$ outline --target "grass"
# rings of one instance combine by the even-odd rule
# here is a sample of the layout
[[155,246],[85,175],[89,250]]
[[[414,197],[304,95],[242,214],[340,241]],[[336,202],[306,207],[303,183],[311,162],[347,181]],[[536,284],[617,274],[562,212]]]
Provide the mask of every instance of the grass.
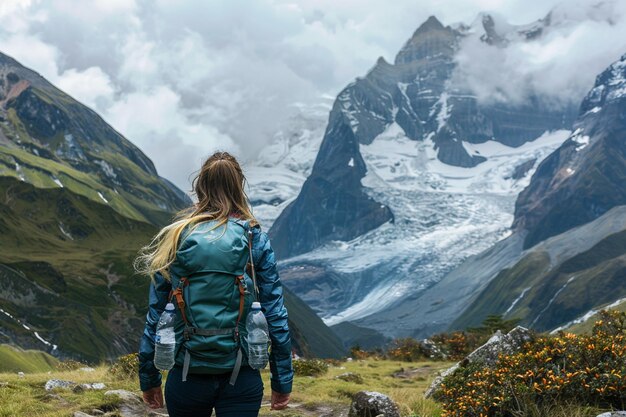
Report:
[[[260,416],[303,417],[313,416],[320,407],[334,410],[337,414],[348,409],[353,394],[361,390],[378,391],[388,395],[399,404],[403,416],[437,417],[441,411],[435,402],[423,398],[423,393],[438,370],[451,364],[430,362],[418,363],[407,363],[391,361],[368,360],[364,361],[343,362],[338,366],[331,366],[327,374],[316,378],[299,376],[295,377],[291,404],[300,406],[283,411],[270,411],[268,406],[270,393],[269,371],[263,371],[265,396]],[[0,373],[0,417],[37,417],[41,416],[54,417],[66,417],[77,411],[89,412],[94,408],[111,410],[115,409],[115,402],[103,394],[109,389],[124,389],[140,394],[137,381],[133,378],[121,379],[111,374],[108,367],[104,365],[96,368],[94,372],[74,371],[56,371],[49,374],[45,372],[26,374],[23,378],[14,373]],[[85,391],[81,393],[74,393],[70,390],[56,390],[50,393],[46,392],[43,387],[48,380],[53,378],[73,381],[77,383],[87,383],[102,382],[108,387],[102,391]],[[412,379],[393,379],[392,374],[402,368],[421,368],[425,371]],[[364,384],[357,384],[335,379],[336,376],[346,372],[359,373],[363,378]]]
[[[30,184],[6,177],[0,177],[0,286],[2,290],[2,308],[18,320],[0,313],[0,325],[4,331],[0,336],[0,343],[11,343],[25,347],[46,348],[31,332],[23,328],[17,320],[29,326],[46,340],[59,345],[59,355],[96,363],[136,350],[141,336],[146,311],[149,279],[134,274],[132,262],[140,247],[148,242],[158,230],[154,225],[124,217],[106,204],[101,204],[65,188],[37,188]],[[340,341],[300,299],[286,290],[286,303],[289,309],[291,327],[300,331],[293,335],[297,345],[312,356],[327,356],[339,357],[344,354]],[[64,231],[73,237],[68,239]]]
[[[338,410],[347,409],[350,403],[352,395],[361,390],[377,391],[389,396],[398,403],[402,416],[438,416],[440,412],[439,406],[433,401],[424,399],[423,394],[438,371],[448,367],[452,364],[437,362],[423,362],[413,363],[371,359],[363,361],[342,362],[340,366],[331,366],[327,374],[319,377],[295,377],[292,396],[292,403],[299,404],[306,410],[313,410],[322,405]],[[411,379],[399,379],[392,376],[394,372],[410,368],[422,368],[424,372]],[[363,384],[358,384],[337,379],[334,377],[347,372],[358,373],[363,379]],[[296,412],[293,416],[308,416],[307,412]],[[275,412],[260,415],[283,415]],[[266,380],[266,388],[270,382]]]
[[54,370],[58,363],[57,359],[41,351],[33,350],[27,350],[25,351],[9,345],[0,345],[0,372],[45,372]]

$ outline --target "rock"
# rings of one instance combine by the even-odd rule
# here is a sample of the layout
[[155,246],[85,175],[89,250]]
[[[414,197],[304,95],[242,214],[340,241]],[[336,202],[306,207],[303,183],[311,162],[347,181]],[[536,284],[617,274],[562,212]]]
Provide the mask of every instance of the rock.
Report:
[[428,339],[425,339],[420,342],[422,349],[426,356],[431,359],[438,360],[443,360],[447,359],[447,355],[441,351],[440,347],[434,342]]
[[75,412],[74,411],[73,417],[93,417],[95,416],[79,411]]
[[431,374],[432,370],[430,367],[422,367],[418,368],[411,368],[407,369],[401,368],[400,370],[393,373],[392,377],[400,379],[407,379],[420,378],[425,379]]
[[74,387],[77,384],[71,381],[69,381],[56,379],[52,379],[47,381],[44,387],[46,391],[49,391],[57,388],[61,388],[65,389]]
[[385,417],[400,417],[398,406],[386,395],[376,392],[360,391],[354,395],[348,416],[349,417],[376,417],[380,416]]
[[611,412],[607,412],[599,415],[596,417],[626,417],[626,411],[615,411]]
[[98,382],[98,383],[83,384],[79,385],[84,389],[89,390],[102,390],[106,388],[106,386],[104,383]]
[[90,367],[83,367],[79,368],[80,371],[85,372],[94,372],[95,370],[94,368]]
[[363,383],[363,379],[360,374],[349,372],[338,375],[334,379],[339,379],[348,382],[352,382],[357,384],[361,384]]
[[144,404],[142,399],[137,395],[131,392],[124,390],[112,390],[105,392],[104,396],[116,396],[121,400],[117,414],[122,417],[167,417],[168,415],[165,409],[153,410],[148,409]]
[[18,372],[18,376],[19,378],[23,378],[25,376],[24,372]]
[[86,390],[101,390],[107,387],[105,384],[100,382],[94,383],[90,383],[76,384],[75,382],[55,379],[52,379],[47,381],[44,388],[48,391],[59,388],[62,389],[70,389],[76,393],[80,393]]
[[531,331],[521,326],[517,326],[504,336],[499,330],[483,345],[471,353],[464,359],[450,368],[442,372],[434,380],[428,389],[425,394],[426,398],[432,397],[439,389],[444,379],[456,371],[459,367],[466,366],[472,363],[480,363],[487,367],[493,367],[496,363],[500,354],[513,354],[520,351],[525,343],[532,341],[534,337]]
[[462,361],[463,365],[479,362],[489,367],[493,367],[497,361],[500,354],[512,354],[520,351],[524,344],[533,340],[533,335],[531,331],[521,326],[518,326],[505,335],[498,331],[482,346],[477,349]]
[[99,409],[92,409],[91,412],[92,415],[96,416],[101,415],[105,415],[105,412]]
[[428,398],[432,397],[439,389],[446,377],[452,374],[460,367],[460,362],[451,367],[446,370],[441,372],[433,381],[430,386],[426,391],[424,395]]

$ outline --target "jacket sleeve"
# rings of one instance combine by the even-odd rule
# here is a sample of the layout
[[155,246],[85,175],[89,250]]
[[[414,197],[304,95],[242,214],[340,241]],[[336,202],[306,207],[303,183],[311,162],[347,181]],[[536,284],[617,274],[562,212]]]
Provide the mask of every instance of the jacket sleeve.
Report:
[[256,233],[253,240],[253,253],[261,306],[268,322],[269,329],[272,346],[270,355],[271,389],[280,393],[290,393],[292,389],[293,375],[291,352],[291,343],[288,322],[288,314],[284,302],[282,285],[279,278],[274,253],[270,243],[269,238],[265,232],[255,229]]
[[144,329],[139,348],[139,379],[141,391],[145,391],[161,385],[161,373],[154,365],[153,361],[154,357],[156,327],[160,317],[166,306],[171,289],[171,285],[169,281],[165,280],[160,273],[156,273],[149,289],[149,306]]

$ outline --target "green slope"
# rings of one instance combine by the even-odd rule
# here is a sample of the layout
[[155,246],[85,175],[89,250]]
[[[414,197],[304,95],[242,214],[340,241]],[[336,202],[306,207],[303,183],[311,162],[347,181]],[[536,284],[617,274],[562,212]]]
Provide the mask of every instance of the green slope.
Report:
[[53,371],[58,363],[58,360],[52,356],[44,352],[35,350],[24,350],[8,345],[1,344],[0,347],[0,372],[22,372],[29,373]]
[[[126,218],[106,204],[101,204],[63,188],[39,189],[30,184],[8,177],[0,177],[0,308],[14,318],[0,312],[0,342],[17,344],[24,347],[40,349],[51,349],[33,335],[35,330],[43,339],[60,346],[57,354],[89,361],[108,359],[137,350],[147,306],[148,279],[135,275],[132,269],[132,262],[139,248],[157,232],[157,228],[151,224]],[[294,334],[294,344],[309,356],[338,357],[343,355],[342,345],[331,331],[298,297],[286,291],[286,301]],[[25,323],[31,330],[23,328]]]
[[[147,280],[132,274],[132,261],[137,251],[157,230],[153,225],[124,217],[105,204],[101,204],[63,188],[49,189],[38,189],[31,185],[11,178],[0,178],[0,224],[0,307],[16,319],[0,314],[0,324],[5,342],[41,349],[49,348],[34,336],[34,330],[44,339],[59,345],[59,354],[91,361],[110,358],[136,349],[142,323],[140,311],[147,291]],[[25,329],[22,324],[26,324],[31,330]]]
[[551,330],[580,317],[599,306],[606,305],[626,296],[626,230],[608,236],[600,241],[590,249],[569,258],[557,265],[551,265],[549,256],[545,252],[532,251],[514,266],[500,272],[462,315],[450,327],[456,329],[479,325],[489,314],[500,314],[508,318],[521,318],[520,324],[542,331]]
[[105,202],[122,215],[134,219],[159,224],[167,220],[171,212],[178,210],[190,202],[189,197],[158,175],[150,159],[94,112],[55,87],[36,73],[24,67],[10,57],[0,53],[0,176],[10,176],[30,183],[39,188],[54,188],[65,187],[96,202]]

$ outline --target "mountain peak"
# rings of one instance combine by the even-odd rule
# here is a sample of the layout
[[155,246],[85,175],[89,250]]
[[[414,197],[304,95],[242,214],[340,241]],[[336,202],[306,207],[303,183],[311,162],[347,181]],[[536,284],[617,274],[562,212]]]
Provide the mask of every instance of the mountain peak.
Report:
[[450,55],[453,53],[453,45],[456,40],[454,31],[450,27],[446,27],[434,16],[430,16],[425,22],[421,24],[397,55],[395,60],[395,64],[400,64],[409,63],[439,54]]
[[588,94],[582,102],[581,109],[583,113],[588,112],[594,109],[599,109],[608,102],[617,100],[621,100],[626,97],[626,54],[610,66],[602,73],[597,78],[593,89]]
[[445,28],[443,24],[438,20],[436,16],[432,15],[423,23],[419,27],[415,33],[414,36],[418,34],[425,33],[429,31],[436,30],[444,30]]

